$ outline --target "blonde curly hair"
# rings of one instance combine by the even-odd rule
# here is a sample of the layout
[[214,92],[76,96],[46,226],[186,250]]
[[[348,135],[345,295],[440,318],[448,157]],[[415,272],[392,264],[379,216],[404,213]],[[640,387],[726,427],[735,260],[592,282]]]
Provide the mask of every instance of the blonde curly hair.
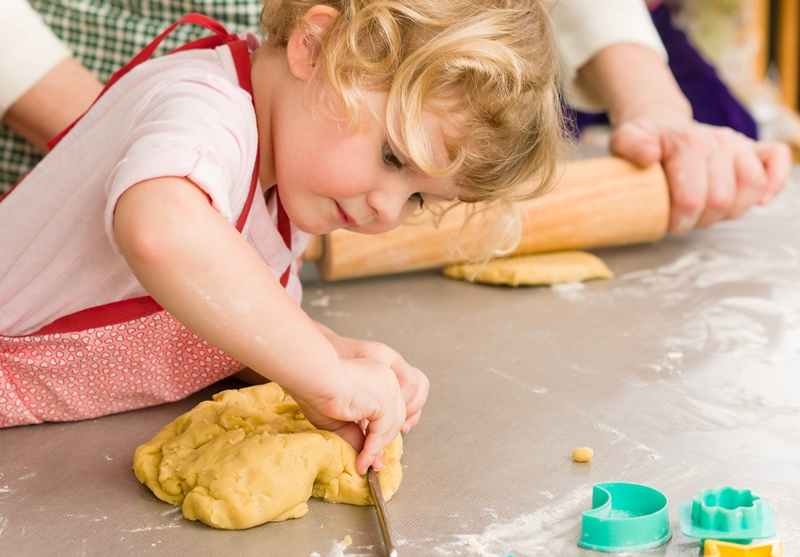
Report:
[[[260,19],[265,37],[274,46],[286,46],[293,31],[301,25],[319,40],[320,58],[315,69],[353,126],[367,105],[366,94],[376,91],[389,92],[386,117],[387,133],[399,150],[424,172],[436,176],[456,176],[460,202],[499,202],[504,206],[541,195],[555,182],[558,155],[563,152],[565,137],[558,86],[558,58],[547,12],[539,0],[266,0]],[[446,169],[436,167],[423,123],[423,110],[433,107],[447,106],[446,113],[463,133],[445,139],[451,163]],[[317,3],[335,8],[340,13],[327,33],[308,24],[302,17]],[[503,236],[516,237],[512,224]]]

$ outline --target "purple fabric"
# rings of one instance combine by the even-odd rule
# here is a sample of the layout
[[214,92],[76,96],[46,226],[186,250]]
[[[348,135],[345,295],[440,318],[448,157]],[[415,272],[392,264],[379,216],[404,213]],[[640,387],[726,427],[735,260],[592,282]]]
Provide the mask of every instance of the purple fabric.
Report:
[[[733,97],[725,84],[721,81],[713,67],[705,61],[692,46],[684,33],[672,25],[669,8],[663,3],[651,11],[651,16],[669,57],[669,66],[680,88],[691,104],[695,120],[702,123],[729,127],[753,139],[757,139],[757,128],[756,123],[744,107]],[[588,113],[577,111],[567,107],[566,114],[573,119],[575,131],[579,134],[587,125],[608,122],[605,114]]]

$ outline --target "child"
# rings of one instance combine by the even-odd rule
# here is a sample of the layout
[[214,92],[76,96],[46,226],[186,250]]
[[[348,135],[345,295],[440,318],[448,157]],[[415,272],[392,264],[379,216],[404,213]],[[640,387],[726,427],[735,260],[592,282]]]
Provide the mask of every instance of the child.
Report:
[[[4,426],[88,418],[181,398],[246,366],[279,384],[297,400],[309,420],[319,427],[338,432],[359,450],[358,471],[380,465],[381,450],[400,432],[416,426],[429,389],[426,377],[384,344],[345,339],[309,319],[299,307],[301,291],[295,260],[302,254],[308,234],[323,234],[339,228],[371,234],[392,230],[428,200],[507,201],[535,196],[550,184],[561,134],[555,55],[546,14],[536,0],[399,0],[332,0],[321,5],[308,0],[267,0],[261,16],[267,39],[260,45],[254,35],[239,41],[201,15],[184,19],[209,27],[217,35],[150,62],[148,49],[109,82],[106,92],[39,165],[0,202],[0,364],[0,423]],[[367,424],[365,439],[356,423]]]

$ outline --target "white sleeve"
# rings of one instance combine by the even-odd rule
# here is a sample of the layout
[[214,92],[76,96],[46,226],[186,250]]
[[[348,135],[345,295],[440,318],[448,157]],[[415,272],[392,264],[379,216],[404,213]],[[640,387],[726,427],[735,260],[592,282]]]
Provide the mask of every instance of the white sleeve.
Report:
[[133,185],[146,180],[168,176],[186,177],[207,194],[211,204],[226,220],[235,225],[248,197],[257,153],[258,137],[254,110],[248,94],[228,81],[214,75],[192,75],[167,85],[136,108],[139,112],[124,136],[106,188],[108,199],[105,215],[106,231],[118,250],[113,232],[113,215],[119,197]]
[[0,0],[0,77],[0,117],[26,92],[60,62],[71,55],[70,50],[56,37],[26,0]]
[[555,35],[562,67],[562,85],[566,102],[576,108],[589,111],[594,110],[603,110],[601,103],[588,91],[576,84],[577,71],[600,51],[613,44],[628,43],[641,45],[652,49],[658,53],[666,60],[667,55],[658,33],[653,24],[644,0],[549,0],[550,12],[554,25]]

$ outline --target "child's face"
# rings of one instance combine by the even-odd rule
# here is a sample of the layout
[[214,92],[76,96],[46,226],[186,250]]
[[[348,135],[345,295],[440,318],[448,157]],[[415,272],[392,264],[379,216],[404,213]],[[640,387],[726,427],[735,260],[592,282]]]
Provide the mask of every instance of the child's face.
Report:
[[[341,228],[360,233],[377,234],[393,229],[410,216],[420,205],[420,197],[426,201],[454,200],[458,194],[455,179],[429,176],[414,168],[395,150],[386,136],[384,119],[366,115],[358,131],[347,131],[342,124],[336,122],[298,100],[290,117],[277,115],[272,126],[275,171],[282,203],[295,226],[309,234],[323,234]],[[445,132],[453,133],[452,124],[439,113],[431,110],[425,112],[425,125],[437,166],[444,169],[450,162],[445,145]],[[385,114],[386,94],[375,93],[370,96],[374,114]]]

